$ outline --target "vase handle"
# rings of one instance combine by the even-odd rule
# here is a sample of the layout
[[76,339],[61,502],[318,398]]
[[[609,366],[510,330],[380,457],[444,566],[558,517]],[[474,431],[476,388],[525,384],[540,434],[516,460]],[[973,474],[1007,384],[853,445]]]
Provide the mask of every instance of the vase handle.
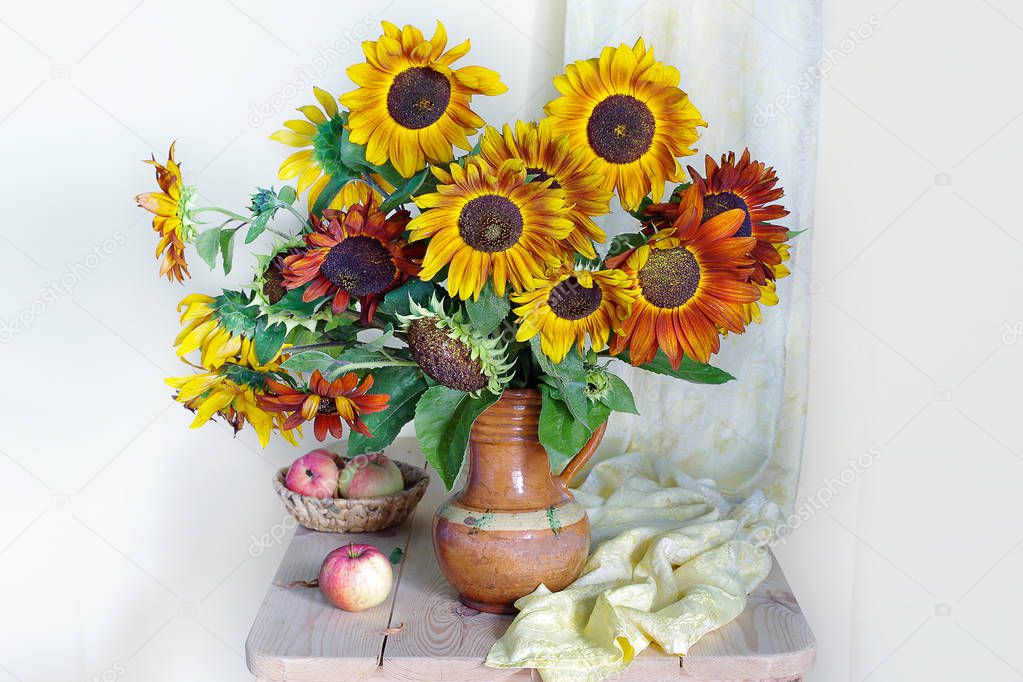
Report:
[[554,480],[563,489],[567,489],[572,480],[578,472],[587,462],[595,451],[602,439],[607,427],[606,421],[595,430],[579,452],[567,463],[563,470]]

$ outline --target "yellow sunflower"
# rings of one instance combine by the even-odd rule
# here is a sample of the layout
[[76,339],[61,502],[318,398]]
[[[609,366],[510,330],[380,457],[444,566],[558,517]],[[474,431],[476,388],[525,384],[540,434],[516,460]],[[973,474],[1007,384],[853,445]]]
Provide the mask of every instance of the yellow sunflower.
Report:
[[557,364],[563,360],[574,342],[581,354],[588,335],[593,350],[603,350],[612,331],[618,331],[629,315],[632,305],[638,294],[634,281],[622,271],[613,269],[594,272],[563,268],[544,281],[538,282],[535,289],[511,297],[519,306],[514,311],[519,318],[519,328],[516,335],[516,341],[527,341],[540,333],[542,352]]
[[[299,195],[309,188],[308,207],[312,207],[333,176],[347,176],[349,172],[340,156],[341,138],[345,120],[334,96],[321,88],[314,87],[313,92],[320,106],[310,104],[296,108],[305,118],[284,121],[285,129],[277,131],[269,137],[273,140],[300,149],[284,159],[279,168],[278,177],[282,180],[288,180],[298,177],[297,188]],[[381,201],[380,195],[363,181],[354,180],[345,184],[329,204],[329,208],[343,209],[366,200],[371,196]],[[373,180],[389,191],[394,188],[379,175],[373,175]]]
[[439,168],[432,169],[440,182],[436,192],[416,197],[416,203],[424,212],[409,223],[410,241],[429,239],[419,278],[429,281],[448,265],[447,290],[462,299],[477,298],[488,279],[492,280],[495,292],[502,297],[508,283],[516,292],[530,288],[535,278],[571,257],[567,239],[574,226],[568,218],[564,190],[552,187],[552,179],[542,183],[527,182],[526,168],[520,159],[506,160],[497,170],[476,158],[469,160],[464,168],[457,163],[451,164],[449,172]]
[[190,276],[184,254],[185,245],[194,241],[197,236],[196,221],[192,214],[195,188],[183,184],[181,170],[174,158],[175,144],[171,143],[166,166],[157,162],[155,156],[144,162],[155,167],[157,183],[161,191],[140,194],[135,197],[136,204],[154,214],[153,228],[160,236],[156,251],[156,258],[161,259],[160,275],[180,282]]
[[655,61],[652,49],[648,50],[641,39],[633,46],[605,47],[599,58],[578,61],[566,67],[566,74],[555,77],[554,84],[561,95],[544,108],[552,121],[555,134],[569,135],[571,148],[585,150],[588,156],[596,159],[606,187],[616,189],[625,209],[634,211],[649,192],[655,202],[660,200],[666,180],[678,181],[684,175],[676,157],[694,154],[691,146],[698,138],[696,127],[706,125],[684,91],[679,89],[680,75],[677,69]]
[[453,160],[452,144],[471,151],[467,137],[485,124],[469,107],[474,94],[497,95],[508,90],[496,72],[479,66],[468,66],[453,70],[450,66],[470,50],[469,40],[445,52],[448,37],[440,21],[432,38],[427,41],[420,30],[408,25],[401,29],[388,22],[382,22],[384,33],[378,40],[362,42],[367,61],[347,68],[347,73],[359,88],[342,96],[339,101],[351,111],[348,121],[353,143],[367,145],[366,158],[370,163],[381,165],[389,161],[403,177],[410,177],[429,163],[442,164]]
[[253,340],[242,334],[234,332],[226,327],[220,317],[216,307],[218,299],[202,294],[193,294],[182,299],[178,306],[178,311],[185,310],[181,315],[181,323],[185,325],[174,341],[178,356],[182,358],[195,350],[201,350],[200,363],[203,368],[213,370],[227,363],[237,364],[260,370],[273,368],[277,358],[273,359],[268,365],[260,365]]
[[590,217],[608,213],[612,192],[603,186],[604,178],[598,163],[582,149],[572,149],[568,137],[553,135],[550,119],[544,119],[538,123],[517,121],[513,130],[508,124],[501,131],[489,126],[480,140],[480,156],[495,168],[508,159],[521,159],[526,166],[527,174],[541,181],[553,179],[551,186],[565,190],[566,202],[572,206],[567,216],[575,226],[568,239],[574,250],[589,258],[594,258],[595,254],[592,242],[605,243],[606,235]]
[[298,445],[295,434],[301,435],[301,428],[293,429],[284,428],[284,416],[277,414],[272,414],[259,406],[256,396],[261,394],[248,385],[237,383],[215,371],[169,378],[164,381],[172,387],[178,389],[175,399],[197,414],[190,428],[199,428],[218,415],[224,418],[233,428],[237,434],[248,421],[256,431],[262,447],[267,447],[272,430],[277,430],[285,440],[294,445]]

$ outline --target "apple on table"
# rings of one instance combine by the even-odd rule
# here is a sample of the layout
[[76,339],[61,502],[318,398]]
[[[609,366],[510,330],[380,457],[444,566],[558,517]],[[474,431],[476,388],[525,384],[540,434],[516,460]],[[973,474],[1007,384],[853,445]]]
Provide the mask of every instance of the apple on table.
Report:
[[389,561],[374,545],[358,544],[354,542],[330,552],[322,563],[318,578],[318,585],[324,596],[334,605],[346,611],[358,612],[379,605],[386,599],[391,590],[393,579],[392,567]]

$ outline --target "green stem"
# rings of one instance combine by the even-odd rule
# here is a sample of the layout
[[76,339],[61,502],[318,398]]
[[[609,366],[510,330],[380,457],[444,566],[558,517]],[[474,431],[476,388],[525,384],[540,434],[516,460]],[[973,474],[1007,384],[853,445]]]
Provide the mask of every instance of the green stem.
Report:
[[370,174],[363,174],[362,179],[382,196],[382,200],[385,202],[390,198],[390,194],[386,191],[374,180]]
[[303,226],[303,231],[310,231],[306,229],[308,228],[312,229],[314,226],[310,225],[308,218],[304,216],[296,210],[292,205],[282,204],[286,209],[299,219]]
[[213,212],[221,213],[222,214],[247,223],[250,219],[237,213],[215,206],[209,206],[207,207],[201,207],[192,210],[192,213]]
[[338,369],[337,376],[339,376],[352,371],[356,371],[366,369],[377,369],[383,367],[416,367],[419,365],[414,361],[391,361],[389,362],[376,362],[354,363],[346,365]]

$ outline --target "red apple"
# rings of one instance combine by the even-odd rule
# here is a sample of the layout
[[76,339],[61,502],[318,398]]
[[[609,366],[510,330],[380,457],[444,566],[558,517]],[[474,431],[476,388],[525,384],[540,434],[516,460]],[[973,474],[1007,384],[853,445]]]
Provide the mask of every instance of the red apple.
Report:
[[338,467],[330,453],[321,449],[317,449],[310,452],[294,461],[286,476],[285,484],[288,489],[302,495],[319,498],[333,498],[336,494],[340,472]]
[[394,494],[404,490],[404,481],[401,471],[394,462],[381,453],[369,455],[361,455],[345,460],[339,479],[339,490],[341,497],[350,499],[380,497]]
[[386,599],[391,590],[393,578],[390,562],[380,551],[371,545],[351,543],[331,552],[324,560],[319,573],[319,587],[324,596],[334,605],[344,610],[353,612],[360,611],[379,605]]

